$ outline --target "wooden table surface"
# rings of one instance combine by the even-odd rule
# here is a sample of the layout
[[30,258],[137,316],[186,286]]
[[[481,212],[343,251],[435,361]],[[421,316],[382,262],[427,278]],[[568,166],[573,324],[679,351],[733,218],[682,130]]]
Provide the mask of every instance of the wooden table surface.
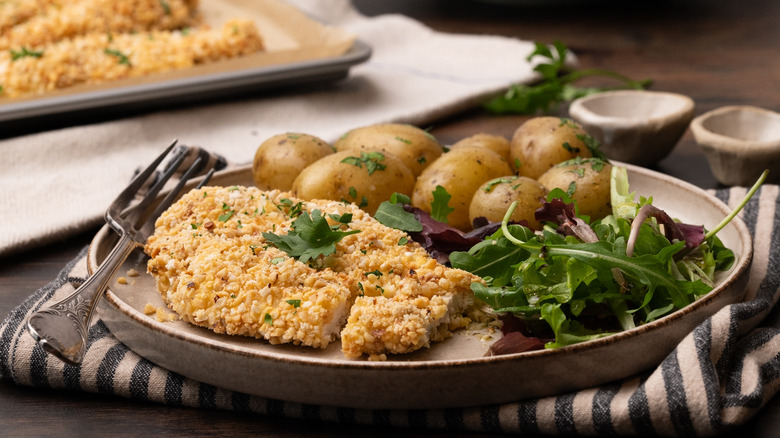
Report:
[[[409,15],[440,31],[454,33],[495,34],[542,42],[563,41],[577,54],[581,67],[603,67],[637,79],[653,78],[653,89],[687,94],[695,100],[697,115],[724,105],[752,105],[780,111],[780,9],[780,2],[773,0],[747,0],[736,2],[692,0],[641,2],[621,2],[572,0],[545,7],[507,7],[512,1],[480,2],[441,0],[398,0],[391,2],[358,1],[354,3],[367,15],[395,12]],[[63,436],[181,434],[191,435],[328,436],[488,436],[478,434],[372,428],[271,418],[263,416],[152,405],[114,397],[17,386],[0,379],[0,436]],[[60,242],[0,259],[0,319],[38,288],[53,279],[59,271],[96,233],[94,229]],[[527,116],[493,116],[477,108],[434,123],[431,132],[445,144],[480,131],[510,136]],[[656,169],[708,189],[718,186],[688,131],[670,156],[659,164]],[[758,415],[741,429],[745,436],[774,437],[780,427],[780,397],[776,397]]]

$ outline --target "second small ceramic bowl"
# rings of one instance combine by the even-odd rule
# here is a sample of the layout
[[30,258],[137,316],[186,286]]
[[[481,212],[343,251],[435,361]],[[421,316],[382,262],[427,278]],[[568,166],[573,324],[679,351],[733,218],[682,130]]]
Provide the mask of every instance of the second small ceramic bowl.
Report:
[[591,95],[575,100],[571,105],[569,111],[571,118],[580,123],[587,132],[601,143],[601,149],[608,158],[643,166],[652,166],[668,155],[675,146],[687,128],[694,115],[694,101],[686,96],[674,93],[639,90],[615,90]]
[[748,186],[755,182],[763,171],[768,169],[767,182],[780,182],[780,113],[752,106],[726,106],[708,112],[694,119],[691,126],[694,137],[707,159],[714,176],[721,184]]

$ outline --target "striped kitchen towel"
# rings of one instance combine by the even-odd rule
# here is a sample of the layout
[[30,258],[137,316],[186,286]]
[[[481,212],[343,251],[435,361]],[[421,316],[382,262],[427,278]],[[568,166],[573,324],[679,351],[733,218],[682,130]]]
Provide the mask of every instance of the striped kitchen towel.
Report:
[[[498,432],[547,434],[703,436],[725,433],[748,420],[780,390],[780,316],[774,309],[780,291],[780,213],[778,209],[778,185],[764,185],[741,214],[754,236],[754,258],[745,301],[725,307],[695,329],[653,371],[624,380],[567,394],[498,405],[450,409],[399,411],[377,411],[299,404],[236,393],[192,380],[161,368],[141,357],[116,340],[99,319],[90,327],[90,345],[84,364],[80,366],[67,365],[45,353],[26,332],[24,323],[28,315],[48,302],[70,293],[86,276],[85,250],[62,270],[57,279],[37,292],[12,312],[0,327],[0,377],[25,385],[113,394],[118,396],[175,405],[251,412],[274,416],[359,424]],[[716,190],[715,195],[732,206],[744,197],[745,188]]]

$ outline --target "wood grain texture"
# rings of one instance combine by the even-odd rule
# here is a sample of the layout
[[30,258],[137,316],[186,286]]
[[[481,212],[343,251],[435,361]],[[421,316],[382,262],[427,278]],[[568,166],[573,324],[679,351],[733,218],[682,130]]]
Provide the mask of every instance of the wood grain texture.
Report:
[[[749,0],[742,2],[715,2],[703,0],[662,1],[653,2],[571,1],[549,7],[514,7],[474,1],[432,0],[397,0],[393,2],[355,1],[356,6],[367,15],[394,12],[406,14],[442,32],[496,34],[543,42],[562,41],[576,53],[581,67],[602,67],[636,78],[653,78],[653,89],[687,94],[695,100],[697,115],[723,105],[749,104],[780,112],[780,59],[778,55],[780,3],[773,0]],[[281,419],[248,414],[153,405],[114,397],[16,386],[0,379],[0,436],[91,436],[124,435],[259,436],[280,437],[299,436],[330,437],[371,436],[479,437],[491,435],[373,428]],[[0,318],[4,318],[11,310],[34,291],[54,278],[62,267],[93,237],[94,229],[61,242],[0,259]],[[509,136],[528,117],[520,116],[493,116],[478,108],[435,123],[431,131],[442,143],[451,143],[474,133],[487,132]],[[670,156],[657,165],[656,169],[706,188],[717,187],[704,159],[688,131]],[[741,436],[772,437],[780,427],[780,400],[776,396],[759,415],[737,432]]]

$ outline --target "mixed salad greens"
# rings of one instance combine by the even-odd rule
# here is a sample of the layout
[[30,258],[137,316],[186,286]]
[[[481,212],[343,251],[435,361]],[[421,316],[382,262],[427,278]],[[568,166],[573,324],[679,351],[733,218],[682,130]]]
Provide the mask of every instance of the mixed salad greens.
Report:
[[523,225],[509,222],[514,206],[510,207],[502,223],[485,224],[466,234],[453,229],[408,204],[402,195],[384,203],[376,214],[377,219],[389,226],[404,229],[441,262],[479,275],[485,282],[472,284],[473,293],[501,316],[504,336],[491,347],[491,354],[505,354],[544,348],[556,348],[606,336],[645,324],[685,307],[713,289],[716,272],[728,270],[735,261],[735,254],[717,238],[716,233],[732,220],[762,183],[765,173],[756,183],[739,206],[713,230],[705,230],[703,226],[680,223],[652,204],[652,198],[635,198],[635,193],[630,193],[626,168],[614,166],[611,177],[611,202],[614,213],[592,223],[577,214],[576,205],[563,190],[553,190],[535,216],[545,224],[542,232],[535,232]]

